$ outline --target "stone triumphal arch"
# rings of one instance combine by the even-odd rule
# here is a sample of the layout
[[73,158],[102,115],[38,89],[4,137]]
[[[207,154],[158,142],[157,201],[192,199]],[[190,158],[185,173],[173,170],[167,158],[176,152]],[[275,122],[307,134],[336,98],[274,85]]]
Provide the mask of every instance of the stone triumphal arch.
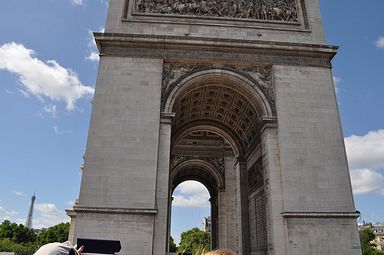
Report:
[[111,0],[105,33],[94,33],[101,57],[83,171],[79,200],[68,213],[71,217],[70,239],[74,241],[78,238],[117,239],[122,241],[122,254],[166,254],[170,228],[172,193],[176,186],[186,180],[196,180],[205,185],[210,193],[212,224],[212,248],[230,248],[242,255],[259,254],[361,254],[356,224],[357,213],[354,205],[331,72],[331,60],[336,53],[337,47],[325,44],[317,0],[171,0]]

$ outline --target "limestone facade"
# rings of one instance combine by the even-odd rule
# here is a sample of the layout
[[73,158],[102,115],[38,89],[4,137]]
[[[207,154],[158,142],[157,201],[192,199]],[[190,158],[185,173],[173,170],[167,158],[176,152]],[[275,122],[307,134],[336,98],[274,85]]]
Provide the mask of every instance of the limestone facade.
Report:
[[118,239],[122,242],[121,254],[146,255],[166,255],[170,226],[172,192],[177,185],[186,180],[198,180],[206,186],[211,196],[212,247],[229,247],[242,255],[279,254],[361,254],[356,222],[358,214],[355,210],[331,71],[331,61],[338,48],[325,44],[317,0],[202,1],[128,0],[111,0],[105,33],[94,33],[101,57],[83,171],[79,201],[68,213],[72,218],[70,238]]

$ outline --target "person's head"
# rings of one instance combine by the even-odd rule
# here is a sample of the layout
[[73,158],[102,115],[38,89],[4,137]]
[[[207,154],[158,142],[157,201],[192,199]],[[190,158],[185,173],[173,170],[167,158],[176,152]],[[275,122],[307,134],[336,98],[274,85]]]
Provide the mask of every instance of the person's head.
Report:
[[236,255],[232,250],[228,249],[220,249],[212,251],[211,251],[207,253],[203,254],[206,255]]

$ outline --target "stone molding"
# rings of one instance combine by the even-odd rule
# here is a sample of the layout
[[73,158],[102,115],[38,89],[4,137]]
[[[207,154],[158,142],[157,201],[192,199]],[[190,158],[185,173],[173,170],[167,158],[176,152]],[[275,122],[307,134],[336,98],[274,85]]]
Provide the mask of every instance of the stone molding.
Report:
[[175,113],[167,112],[161,112],[160,115],[160,122],[163,124],[167,124],[171,125],[172,124],[172,120],[175,116]]
[[85,207],[75,206],[74,205],[73,210],[68,210],[67,213],[69,213],[69,211],[73,211],[76,213],[86,213],[107,214],[119,214],[138,215],[155,215],[159,212],[158,211],[157,209],[152,209],[132,208],[119,208],[99,207]]
[[331,67],[331,61],[339,47],[326,45],[294,43],[277,42],[254,40],[236,40],[216,38],[200,38],[185,36],[138,35],[130,34],[104,33],[94,33],[94,34],[101,56],[112,56],[142,58],[149,58],[175,60],[199,61],[209,59],[216,62],[257,63],[261,65],[289,65],[310,66]]
[[285,212],[281,213],[282,217],[287,218],[357,218],[360,216],[360,212],[356,211],[357,212]]

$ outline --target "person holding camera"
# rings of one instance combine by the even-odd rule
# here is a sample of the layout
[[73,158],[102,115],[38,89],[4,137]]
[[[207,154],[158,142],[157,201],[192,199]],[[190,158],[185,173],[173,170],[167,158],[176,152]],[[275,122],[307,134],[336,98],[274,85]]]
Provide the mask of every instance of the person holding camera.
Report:
[[34,254],[35,255],[80,255],[83,250],[84,250],[84,246],[82,246],[78,249],[74,246],[72,246],[70,242],[66,241],[67,242],[59,243],[60,242],[49,243],[39,248]]

